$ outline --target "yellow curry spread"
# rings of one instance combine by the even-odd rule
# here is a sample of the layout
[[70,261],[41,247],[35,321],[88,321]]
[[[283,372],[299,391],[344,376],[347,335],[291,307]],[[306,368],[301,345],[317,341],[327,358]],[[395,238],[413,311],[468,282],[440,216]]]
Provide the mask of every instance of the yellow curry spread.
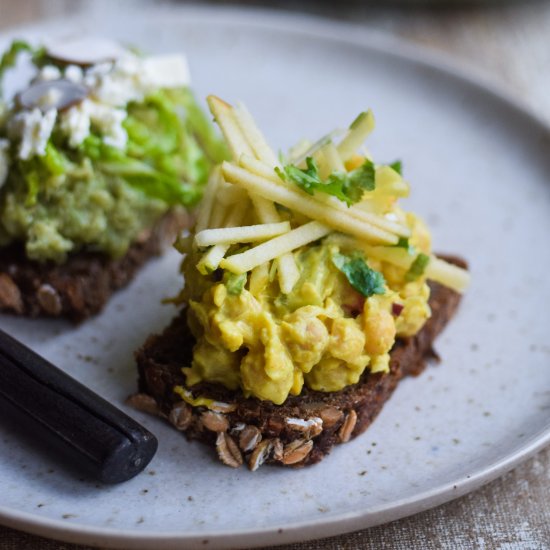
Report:
[[196,340],[192,363],[183,369],[189,391],[200,382],[212,382],[279,405],[290,395],[299,395],[304,386],[323,392],[334,392],[358,382],[365,369],[372,373],[387,373],[395,338],[416,335],[430,315],[428,277],[461,291],[468,282],[465,272],[432,255],[430,233],[420,218],[397,207],[397,199],[408,195],[409,187],[402,177],[400,164],[375,165],[366,151],[355,151],[373,127],[370,111],[357,118],[338,145],[329,137],[291,152],[291,159],[275,159],[244,106],[232,107],[212,96],[208,102],[235,158],[212,174],[193,235],[180,239],[176,247],[186,255],[182,267],[186,285],[178,299],[188,303],[188,324]]

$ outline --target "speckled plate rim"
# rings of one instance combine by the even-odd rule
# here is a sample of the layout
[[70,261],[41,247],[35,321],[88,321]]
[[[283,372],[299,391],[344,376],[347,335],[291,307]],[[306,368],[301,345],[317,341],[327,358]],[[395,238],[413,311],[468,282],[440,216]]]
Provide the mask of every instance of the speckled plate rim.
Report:
[[[352,512],[336,514],[329,517],[255,529],[218,531],[209,535],[190,531],[166,534],[152,531],[135,533],[131,531],[67,523],[0,506],[0,523],[9,527],[67,542],[114,548],[147,549],[153,544],[157,549],[259,547],[327,537],[379,525],[418,513],[465,495],[509,471],[550,444],[550,423],[546,428],[524,440],[523,444],[496,460],[487,463],[465,477],[460,477],[427,491],[421,492],[408,498]],[[500,107],[516,114],[540,131],[550,134],[550,127],[526,106],[522,104],[486,74],[447,56],[398,39],[379,31],[366,29],[356,24],[331,21],[322,17],[255,8],[179,6],[163,6],[154,10],[142,9],[136,19],[146,17],[152,22],[160,24],[164,18],[184,14],[187,19],[222,22],[252,29],[263,29],[301,35],[356,47],[438,72],[444,77],[472,88],[478,93],[499,103]],[[51,19],[36,24],[17,27],[0,34],[2,38],[25,35],[59,23],[59,19]],[[64,25],[79,22],[82,13],[63,20]]]

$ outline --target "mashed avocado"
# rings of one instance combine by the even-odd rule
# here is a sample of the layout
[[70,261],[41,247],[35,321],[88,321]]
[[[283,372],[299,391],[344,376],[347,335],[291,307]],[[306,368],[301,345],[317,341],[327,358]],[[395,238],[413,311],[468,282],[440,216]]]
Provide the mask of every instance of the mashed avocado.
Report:
[[36,73],[30,83],[13,99],[0,104],[0,247],[21,242],[30,260],[63,262],[69,254],[83,249],[103,252],[113,257],[121,256],[142,231],[149,227],[171,208],[178,205],[191,206],[197,202],[212,166],[226,156],[225,146],[218,141],[210,124],[189,90],[184,59],[177,56],[142,57],[121,48],[115,60],[80,66],[50,56],[47,50],[16,41],[0,61],[0,79],[22,50],[30,52]]
[[[320,243],[297,250],[294,255],[300,272],[300,278],[291,292],[285,295],[281,293],[277,280],[266,272],[264,280],[255,280],[252,289],[249,281],[239,294],[230,293],[227,281],[216,281],[217,273],[206,278],[194,267],[197,262],[196,254],[192,252],[185,258],[186,288],[181,298],[189,302],[188,323],[197,341],[194,349],[192,366],[184,369],[187,385],[191,387],[201,381],[216,382],[234,390],[240,387],[247,394],[281,405],[289,395],[299,395],[304,384],[314,390],[329,392],[338,390],[357,382],[367,367],[373,372],[387,372],[389,365],[389,354],[396,337],[416,334],[429,316],[429,289],[423,277],[411,282],[405,281],[405,269],[398,270],[386,262],[368,260],[369,266],[383,275],[386,283],[383,293],[366,298],[354,289],[346,277],[334,264],[333,258],[338,254],[351,252],[329,237]],[[429,252],[429,236],[419,219],[411,217],[415,230],[409,243],[422,244],[424,252]]]
[[26,255],[31,259],[62,262],[70,252],[86,247],[104,252],[114,257],[122,255],[141,230],[150,225],[169,208],[163,201],[148,198],[143,192],[127,185],[122,178],[113,177],[94,169],[92,162],[84,161],[79,165],[68,170],[55,181],[42,180],[44,190],[39,192],[35,199],[29,198],[29,188],[22,182],[16,185],[14,171],[10,175],[0,198],[0,246],[5,246],[14,241],[25,242]]

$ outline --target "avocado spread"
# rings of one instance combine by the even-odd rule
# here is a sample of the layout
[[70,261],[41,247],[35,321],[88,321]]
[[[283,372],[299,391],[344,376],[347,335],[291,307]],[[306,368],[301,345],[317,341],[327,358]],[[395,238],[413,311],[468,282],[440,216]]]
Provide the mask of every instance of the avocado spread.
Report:
[[189,78],[185,57],[172,55],[142,56],[109,41],[64,44],[36,47],[20,41],[13,43],[0,62],[0,86],[6,72],[20,58],[32,67],[34,75],[13,98],[0,97],[0,246],[21,243],[29,259],[62,263],[68,255],[84,249],[102,252],[114,257],[122,256],[141,231],[149,227],[172,207],[194,205],[199,198],[212,166],[226,157],[225,147],[216,137],[210,124],[189,89]]

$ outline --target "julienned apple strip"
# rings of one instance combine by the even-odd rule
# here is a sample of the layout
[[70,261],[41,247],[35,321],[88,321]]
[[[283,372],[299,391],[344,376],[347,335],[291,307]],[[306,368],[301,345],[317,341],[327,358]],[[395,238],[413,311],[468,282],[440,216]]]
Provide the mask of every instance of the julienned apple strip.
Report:
[[378,228],[364,221],[355,218],[346,212],[339,210],[312,200],[310,195],[299,190],[293,190],[280,186],[265,178],[258,176],[228,162],[224,162],[221,167],[224,178],[232,183],[243,186],[250,192],[257,194],[305,215],[310,218],[325,224],[339,231],[350,234],[369,242],[387,244],[395,244],[399,241],[397,236],[387,231]]

